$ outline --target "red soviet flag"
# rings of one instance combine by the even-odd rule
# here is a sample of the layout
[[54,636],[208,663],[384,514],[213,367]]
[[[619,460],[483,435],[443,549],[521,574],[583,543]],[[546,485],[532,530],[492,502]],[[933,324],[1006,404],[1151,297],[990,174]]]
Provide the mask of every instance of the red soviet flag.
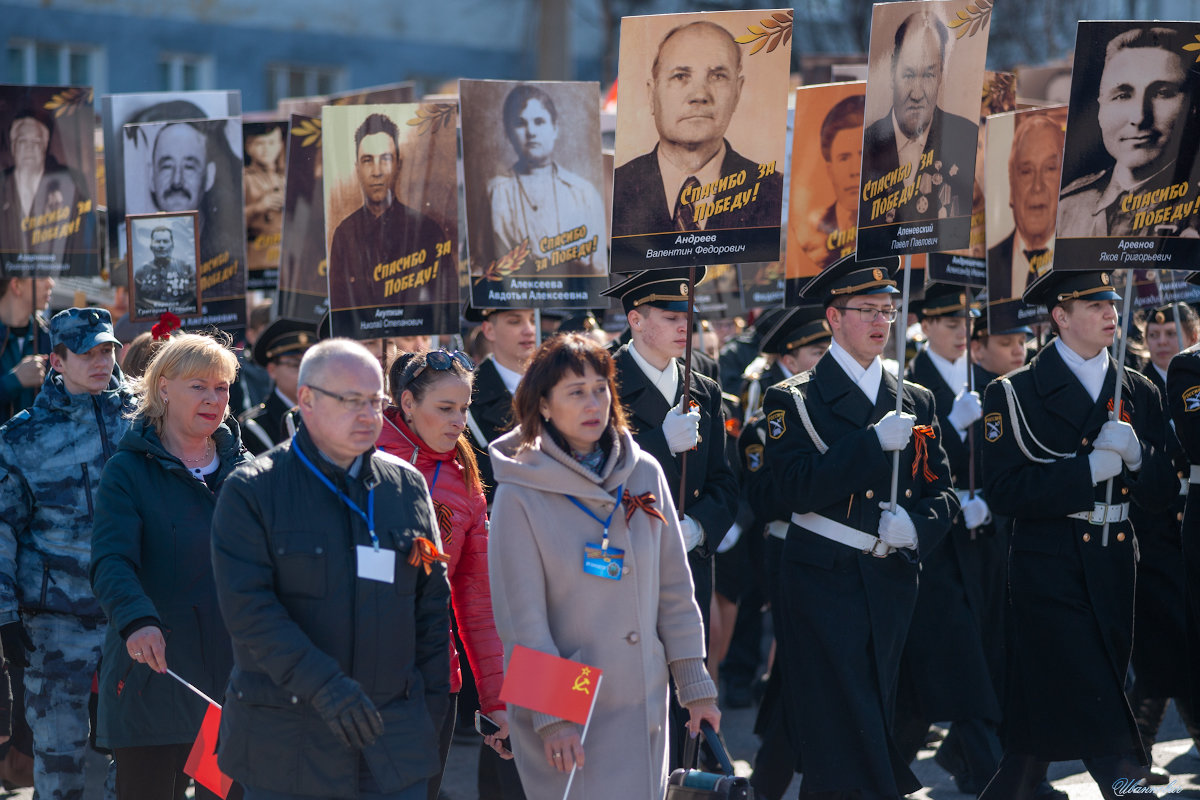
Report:
[[502,701],[583,725],[587,723],[602,673],[598,668],[517,645],[514,649],[506,670],[500,696]]
[[221,772],[217,764],[216,749],[221,713],[221,707],[213,703],[209,703],[198,735],[185,763],[184,772],[198,783],[216,794],[224,800],[227,796],[233,783],[232,779]]

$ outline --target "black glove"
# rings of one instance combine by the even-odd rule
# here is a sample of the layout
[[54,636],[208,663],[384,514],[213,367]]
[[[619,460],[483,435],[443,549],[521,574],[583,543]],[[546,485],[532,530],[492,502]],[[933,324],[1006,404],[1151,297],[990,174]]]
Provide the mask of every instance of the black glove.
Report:
[[339,674],[321,687],[313,697],[311,703],[336,736],[346,747],[361,750],[373,743],[383,731],[383,722],[380,714],[359,683],[343,674]]
[[3,648],[3,655],[5,660],[14,666],[23,669],[29,666],[27,653],[36,649],[21,621],[15,621],[0,626],[0,644]]

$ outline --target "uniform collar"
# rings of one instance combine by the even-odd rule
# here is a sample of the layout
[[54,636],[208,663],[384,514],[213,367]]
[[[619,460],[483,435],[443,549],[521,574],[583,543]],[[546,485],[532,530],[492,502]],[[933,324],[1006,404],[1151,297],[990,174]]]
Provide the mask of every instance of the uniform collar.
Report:
[[879,357],[875,357],[867,367],[863,367],[860,363],[833,339],[828,352],[851,380],[863,393],[871,404],[875,403],[882,377],[882,364]]
[[678,390],[679,378],[675,358],[671,358],[664,370],[659,370],[652,365],[640,354],[632,341],[628,345],[628,351],[635,362],[645,375],[649,383],[662,394],[668,405],[673,405],[675,396]]
[[1074,351],[1063,342],[1061,338],[1055,338],[1055,344],[1056,350],[1064,363],[1081,383],[1094,402],[1099,398],[1109,366],[1109,355],[1107,350],[1103,349],[1095,356],[1091,358],[1085,358]]
[[940,375],[950,389],[956,395],[964,389],[967,383],[967,363],[965,354],[953,362],[942,357],[927,347],[925,351]]

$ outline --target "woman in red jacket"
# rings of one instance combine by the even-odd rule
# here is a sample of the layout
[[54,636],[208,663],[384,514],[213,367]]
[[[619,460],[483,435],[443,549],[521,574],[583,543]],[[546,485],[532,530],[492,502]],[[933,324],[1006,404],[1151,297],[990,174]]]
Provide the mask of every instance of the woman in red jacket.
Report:
[[[498,742],[508,736],[506,705],[498,698],[503,678],[503,650],[494,625],[488,570],[486,502],[473,450],[464,433],[472,389],[473,365],[463,353],[440,350],[418,353],[401,353],[389,367],[389,388],[393,404],[385,412],[385,420],[377,447],[409,462],[421,471],[430,489],[438,519],[444,553],[449,554],[448,570],[453,618],[477,683],[481,710],[500,726],[499,732],[487,740],[503,757],[512,758]],[[459,664],[453,636],[450,641],[451,685],[452,701],[441,724],[439,748],[444,769],[456,717],[457,694],[462,686]],[[429,781],[429,800],[438,797],[441,774]]]

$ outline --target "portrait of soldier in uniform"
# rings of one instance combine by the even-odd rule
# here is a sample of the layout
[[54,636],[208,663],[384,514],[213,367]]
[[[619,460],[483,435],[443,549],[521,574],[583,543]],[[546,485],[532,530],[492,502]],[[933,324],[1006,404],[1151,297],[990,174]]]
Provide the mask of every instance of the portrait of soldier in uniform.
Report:
[[131,216],[128,220],[130,262],[133,266],[131,273],[131,319],[136,320],[157,320],[162,313],[169,312],[179,316],[194,315],[200,312],[200,295],[197,282],[196,213],[173,215],[153,215]]
[[[1195,40],[1196,25],[1112,23],[1081,23],[1075,74],[1082,77],[1073,88],[1066,146],[1068,156],[1059,203],[1057,234],[1064,238],[1118,236],[1197,236],[1195,208],[1189,213],[1173,213],[1196,197],[1192,173],[1197,122],[1196,93],[1198,77],[1193,56],[1182,48]],[[1098,82],[1083,77],[1098,74]]]

